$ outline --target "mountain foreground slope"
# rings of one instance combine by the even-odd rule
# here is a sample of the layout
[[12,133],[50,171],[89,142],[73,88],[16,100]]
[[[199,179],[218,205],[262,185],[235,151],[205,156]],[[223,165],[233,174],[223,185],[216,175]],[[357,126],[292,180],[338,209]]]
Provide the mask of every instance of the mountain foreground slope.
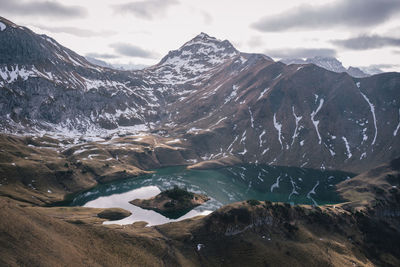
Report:
[[[246,201],[227,205],[207,216],[201,216],[179,222],[149,227],[140,222],[125,226],[100,224],[105,220],[97,216],[105,210],[80,207],[41,207],[11,198],[0,197],[1,206],[0,213],[0,261],[1,265],[12,266],[30,265],[51,266],[58,265],[62,262],[68,265],[113,266],[220,266],[278,266],[398,266],[400,262],[399,195],[399,158],[338,185],[338,189],[347,202],[342,204],[317,207],[303,205],[299,206],[265,201]],[[360,201],[360,194],[369,196]]]

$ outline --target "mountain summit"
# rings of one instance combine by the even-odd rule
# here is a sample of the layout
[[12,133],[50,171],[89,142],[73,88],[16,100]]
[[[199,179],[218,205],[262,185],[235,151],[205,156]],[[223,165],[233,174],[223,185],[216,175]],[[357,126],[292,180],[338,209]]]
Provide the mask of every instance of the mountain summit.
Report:
[[160,82],[179,84],[185,83],[191,80],[197,79],[199,75],[203,74],[218,66],[227,62],[238,56],[240,52],[236,50],[230,42],[226,40],[222,41],[208,35],[204,33],[200,33],[198,36],[187,42],[177,50],[170,51],[158,64],[150,68],[158,74]]
[[239,53],[228,40],[221,41],[214,37],[211,37],[205,33],[202,32],[191,40],[187,42],[177,50],[170,51],[160,62],[158,65],[165,65],[173,63],[178,59],[193,63],[200,62],[207,63],[211,65],[215,65],[224,62],[224,60],[233,58],[239,54]]

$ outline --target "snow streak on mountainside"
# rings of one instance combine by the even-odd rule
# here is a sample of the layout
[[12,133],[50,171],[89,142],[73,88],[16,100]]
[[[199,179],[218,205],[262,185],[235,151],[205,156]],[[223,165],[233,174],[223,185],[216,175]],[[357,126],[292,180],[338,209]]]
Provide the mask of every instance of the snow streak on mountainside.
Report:
[[222,41],[202,33],[176,50],[170,52],[156,65],[139,71],[121,71],[94,65],[49,37],[36,34],[5,19],[0,18],[5,27],[0,33],[0,112],[2,132],[38,133],[55,132],[61,135],[80,136],[81,134],[103,136],[118,132],[131,133],[144,131],[186,140],[198,155],[198,159],[213,160],[228,158],[244,162],[265,163],[316,168],[336,168],[356,170],[372,164],[387,161],[400,153],[400,137],[398,133],[400,102],[400,74],[388,73],[357,79],[345,73],[331,72],[312,64],[288,65],[274,61],[265,55],[242,53],[235,49],[229,41]]

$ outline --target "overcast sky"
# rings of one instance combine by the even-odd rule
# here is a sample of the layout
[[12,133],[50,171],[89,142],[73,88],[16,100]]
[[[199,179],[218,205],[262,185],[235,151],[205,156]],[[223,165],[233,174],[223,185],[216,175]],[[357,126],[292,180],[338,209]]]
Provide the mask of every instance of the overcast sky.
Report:
[[264,53],[276,59],[287,57],[335,56],[346,66],[361,66],[376,65],[388,70],[400,71],[400,0],[245,0],[131,0],[71,0],[67,1],[55,0],[0,0],[0,15],[18,24],[29,27],[36,32],[48,34],[62,44],[83,55],[89,55],[113,63],[155,64],[170,50],[178,49],[181,45],[201,32],[205,32],[220,39],[228,39],[239,51]]

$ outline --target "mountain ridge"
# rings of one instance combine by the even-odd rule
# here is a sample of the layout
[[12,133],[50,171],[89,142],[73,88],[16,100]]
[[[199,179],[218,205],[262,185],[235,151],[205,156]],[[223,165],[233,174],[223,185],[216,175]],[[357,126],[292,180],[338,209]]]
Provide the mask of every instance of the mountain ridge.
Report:
[[370,76],[370,75],[366,73],[359,68],[350,66],[346,69],[342,64],[340,61],[333,57],[331,57],[315,56],[315,57],[303,59],[283,59],[280,61],[288,65],[293,64],[314,64],[325,69],[338,73],[345,72],[352,76],[353,77],[358,78],[362,78]]
[[[312,64],[289,65],[275,61],[264,55],[238,52],[228,40],[221,41],[202,32],[176,50],[171,51],[156,65],[137,71],[121,71],[94,66],[85,59],[44,36],[37,35],[29,30],[15,26],[0,32],[0,43],[4,44],[2,54],[12,52],[20,57],[32,47],[45,47],[53,60],[38,60],[47,64],[9,64],[8,60],[0,61],[0,85],[5,89],[0,92],[1,118],[1,132],[16,133],[56,134],[59,138],[85,135],[99,138],[121,134],[135,134],[142,132],[188,139],[196,154],[204,160],[222,160],[227,157],[244,162],[276,164],[325,169],[361,170],[373,162],[378,163],[387,161],[399,154],[399,136],[393,134],[400,120],[397,116],[400,105],[396,100],[399,96],[400,75],[396,73],[387,73],[364,78],[355,78],[345,73],[331,72]],[[20,40],[20,50],[12,50],[8,42],[10,35]],[[378,145],[391,153],[384,153],[373,148]]]

